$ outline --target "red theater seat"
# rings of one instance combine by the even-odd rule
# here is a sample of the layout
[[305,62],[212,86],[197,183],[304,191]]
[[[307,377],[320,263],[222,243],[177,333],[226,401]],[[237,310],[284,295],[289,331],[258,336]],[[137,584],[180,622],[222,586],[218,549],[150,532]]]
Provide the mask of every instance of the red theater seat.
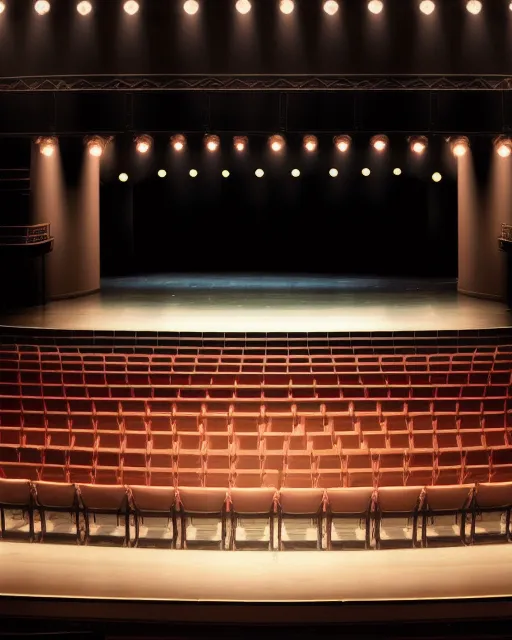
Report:
[[322,489],[284,488],[279,492],[278,507],[278,550],[284,549],[282,537],[283,520],[290,518],[310,518],[316,520],[317,533],[316,548],[322,549],[322,526],[324,502],[324,492]]
[[55,512],[68,513],[74,516],[75,522],[75,535],[78,543],[80,539],[79,521],[80,509],[78,496],[75,485],[62,482],[34,482],[35,505],[40,515],[41,528],[40,541],[42,542],[47,534],[46,517],[46,512]]
[[135,517],[135,537],[133,543],[134,546],[138,546],[140,538],[140,526],[144,519],[157,517],[166,518],[172,523],[171,540],[172,547],[175,548],[178,534],[175,507],[176,500],[174,487],[154,487],[130,485],[128,489],[131,504]]
[[436,541],[441,542],[447,539],[453,540],[454,536],[440,536],[442,535],[429,536],[427,527],[430,519],[434,519],[440,516],[455,516],[458,520],[458,534],[455,535],[463,545],[467,543],[466,530],[466,515],[470,510],[473,497],[473,487],[468,485],[462,485],[454,486],[449,485],[445,486],[426,487],[425,505],[423,510],[422,537],[422,543],[424,547]]
[[268,520],[269,526],[269,539],[267,543],[263,542],[259,544],[267,545],[269,550],[274,550],[274,521],[278,496],[274,489],[270,488],[258,488],[246,489],[232,488],[230,491],[231,533],[229,548],[233,550],[242,545],[237,539],[237,531],[240,521],[244,521],[252,519],[264,519]]
[[226,538],[227,526],[226,528],[228,497],[226,489],[214,488],[195,488],[179,486],[177,496],[177,502],[179,509],[178,513],[181,523],[181,537],[180,548],[185,549],[191,543],[187,539],[187,520],[192,519],[217,518],[221,521],[221,526],[220,543],[196,539],[198,543],[219,546],[222,551],[226,548]]
[[6,479],[0,478],[0,533],[1,537],[5,537],[6,533],[5,510],[22,510],[28,513],[29,523],[29,539],[32,543],[34,536],[33,494],[31,485],[28,480],[20,479]]
[[[361,488],[353,488],[343,489],[331,488],[326,490],[326,531],[327,549],[331,549],[335,546],[359,545],[362,544],[366,549],[370,548],[371,536],[372,511],[374,504],[374,491],[372,488],[365,487]],[[333,521],[339,520],[356,519],[365,523],[364,534],[364,542],[359,542],[356,538],[349,541],[337,541],[335,544],[332,540]]]
[[[409,487],[379,487],[377,494],[376,507],[376,514],[375,535],[376,545],[378,549],[382,547],[384,542],[381,535],[383,519],[388,519],[405,518],[412,521],[412,526],[410,542],[405,539],[405,542],[416,548],[418,541],[418,523],[421,510],[423,506],[424,494],[425,496],[423,487],[407,486]],[[386,544],[397,544],[395,540],[390,542],[386,540]]]
[[123,486],[79,484],[78,489],[84,518],[85,528],[85,545],[91,541],[90,526],[90,516],[98,514],[116,515],[119,519],[124,518],[124,532],[123,545],[128,546],[130,541],[129,518],[130,513],[126,488]]

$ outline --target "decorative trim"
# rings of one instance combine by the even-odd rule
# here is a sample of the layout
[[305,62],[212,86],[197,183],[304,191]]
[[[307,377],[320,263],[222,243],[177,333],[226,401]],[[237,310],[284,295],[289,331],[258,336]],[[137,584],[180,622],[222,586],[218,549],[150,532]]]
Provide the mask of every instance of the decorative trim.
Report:
[[454,75],[276,75],[149,75],[50,76],[0,77],[0,92],[82,92],[95,91],[123,92],[180,91],[274,91],[288,92],[311,91],[466,91],[506,91],[512,89],[512,77],[499,75],[472,76]]

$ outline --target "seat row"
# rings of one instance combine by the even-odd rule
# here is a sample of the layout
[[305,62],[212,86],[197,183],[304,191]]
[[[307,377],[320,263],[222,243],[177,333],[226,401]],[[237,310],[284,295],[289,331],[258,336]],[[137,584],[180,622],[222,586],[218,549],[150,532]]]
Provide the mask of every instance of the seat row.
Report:
[[[268,521],[269,531],[268,540],[262,543],[270,550],[275,550],[274,526],[277,522],[277,549],[284,549],[283,524],[291,519],[308,518],[312,520],[317,532],[315,545],[319,550],[345,546],[332,541],[333,522],[357,519],[363,523],[364,539],[361,544],[366,548],[383,546],[382,527],[385,520],[408,518],[411,524],[410,546],[427,546],[433,542],[439,542],[439,536],[429,536],[429,522],[441,516],[457,516],[458,526],[457,541],[463,544],[472,544],[489,537],[511,541],[512,483],[428,487],[414,486],[405,488],[307,489],[218,489],[179,487],[109,486],[65,483],[31,482],[24,480],[0,480],[0,534],[6,536],[5,510],[22,510],[28,513],[30,542],[35,540],[35,513],[40,514],[40,533],[37,538],[41,543],[47,536],[47,512],[64,512],[74,516],[76,541],[88,544],[91,539],[91,515],[112,514],[124,522],[124,545],[138,546],[140,538],[140,528],[145,519],[156,517],[168,519],[171,527],[171,547],[179,546],[182,550],[188,547],[187,523],[207,518],[220,520],[220,540],[214,543],[221,549],[235,549],[243,543],[236,537],[240,522],[255,519]],[[477,521],[483,512],[504,514],[505,526],[493,536],[477,533]],[[131,537],[130,519],[134,523],[135,535]],[[468,536],[466,523],[469,517],[471,525]]]

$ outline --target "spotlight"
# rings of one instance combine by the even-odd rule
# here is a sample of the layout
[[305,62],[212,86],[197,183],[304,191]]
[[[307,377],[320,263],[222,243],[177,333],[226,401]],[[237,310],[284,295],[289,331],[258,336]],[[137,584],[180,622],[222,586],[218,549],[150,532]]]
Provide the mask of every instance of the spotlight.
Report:
[[189,172],[189,176],[192,178],[196,178],[198,175],[198,171],[195,169],[191,169]]
[[251,4],[249,0],[238,0],[236,3],[235,7],[236,9],[239,13],[244,15],[250,12],[251,8]]
[[292,177],[297,178],[301,176],[300,170],[296,169],[293,169],[291,172]]
[[86,0],[82,0],[84,1],[79,2],[76,7],[77,11],[81,16],[85,16],[91,13],[92,9],[92,4]]
[[396,168],[393,170],[393,174],[396,176],[400,176],[402,174],[402,170],[400,168]]
[[419,5],[419,8],[422,13],[426,15],[431,15],[435,10],[436,6],[433,0],[422,0]]
[[105,149],[106,143],[104,139],[99,136],[86,137],[85,141],[89,154],[94,157],[101,157]]
[[4,0],[0,0],[0,14],[1,14],[5,11],[6,7],[5,2],[2,1]]
[[199,8],[199,3],[195,0],[186,0],[186,1],[183,6],[184,11],[188,14],[190,15],[194,15],[198,12]]
[[39,145],[40,153],[45,156],[48,157],[52,157],[58,144],[57,138],[53,137],[43,137],[37,139],[36,142]]
[[482,9],[482,2],[479,0],[468,0],[466,4],[466,8],[468,12],[474,15],[476,15],[480,13]]
[[428,139],[424,136],[415,136],[409,139],[411,151],[418,155],[422,155],[426,150],[428,146]]
[[138,2],[135,1],[137,0],[127,0],[124,4],[123,8],[126,13],[131,16],[135,15],[139,10],[139,6]]
[[123,183],[127,182],[128,180],[128,174],[124,173],[120,173],[118,177],[119,181]]
[[509,10],[511,10],[512,12],[512,0],[509,5]]
[[372,137],[370,143],[377,152],[383,152],[386,148],[388,144],[388,140],[387,136],[383,135],[377,135]]
[[223,170],[221,174],[223,178],[229,178],[230,174],[231,173],[227,170]]
[[326,0],[323,5],[323,8],[324,12],[331,16],[335,15],[338,12],[339,8],[338,2],[335,0]]
[[34,10],[41,16],[45,15],[46,14],[50,11],[50,4],[48,0],[37,0],[34,5]]
[[246,148],[248,144],[248,138],[244,136],[235,136],[233,139],[233,143],[234,147],[237,152],[243,152]]
[[335,178],[338,176],[338,170],[335,168],[331,168],[329,171],[329,173],[330,177]]
[[349,148],[351,143],[351,139],[350,136],[344,135],[339,135],[341,136],[336,136],[334,139],[334,143],[336,147],[340,152],[345,153]]
[[185,148],[186,144],[186,139],[184,135],[180,134],[176,134],[171,137],[170,142],[173,149],[178,152],[182,151]]
[[293,0],[280,0],[280,4],[279,7],[282,13],[287,15],[292,13],[294,9],[294,4]]
[[163,178],[165,178],[167,175],[167,173],[165,169],[159,169],[157,173],[158,177]]
[[271,148],[273,152],[279,152],[283,149],[285,145],[285,142],[284,138],[280,135],[274,135],[269,138],[269,143]]
[[255,174],[256,177],[258,178],[262,178],[264,175],[264,171],[261,169],[256,169]]
[[460,137],[454,139],[451,143],[451,149],[454,156],[458,158],[465,155],[469,148],[469,140],[465,137]]
[[502,158],[508,158],[512,153],[512,139],[501,136],[494,140],[494,144],[497,154]]
[[376,14],[376,15],[381,13],[384,7],[382,0],[371,0],[368,4],[368,8],[371,13]]
[[306,151],[311,153],[312,152],[316,151],[318,146],[318,140],[316,136],[312,135],[306,135],[303,139],[303,144]]
[[138,153],[145,154],[150,150],[153,142],[151,136],[145,134],[136,137],[135,141],[136,145],[136,149]]
[[439,172],[435,172],[432,176],[432,180],[437,183],[441,181],[442,180],[442,176]]
[[209,152],[213,152],[217,151],[220,145],[220,138],[216,135],[207,135],[205,138],[205,143],[206,147]]
[[362,170],[362,174],[364,177],[368,177],[371,173],[370,169],[368,168],[363,168]]

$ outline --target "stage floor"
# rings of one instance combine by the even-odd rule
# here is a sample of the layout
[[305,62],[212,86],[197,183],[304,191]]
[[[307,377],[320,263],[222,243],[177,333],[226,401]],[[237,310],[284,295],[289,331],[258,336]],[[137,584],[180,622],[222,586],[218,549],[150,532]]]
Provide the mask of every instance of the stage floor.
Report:
[[104,280],[100,293],[78,298],[50,303],[46,306],[0,315],[0,324],[54,329],[95,330],[214,332],[325,332],[450,330],[495,328],[511,326],[512,316],[504,304],[460,295],[456,292],[456,282],[448,280],[408,280],[377,278],[348,278],[304,276],[171,275],[167,276],[130,277]]

